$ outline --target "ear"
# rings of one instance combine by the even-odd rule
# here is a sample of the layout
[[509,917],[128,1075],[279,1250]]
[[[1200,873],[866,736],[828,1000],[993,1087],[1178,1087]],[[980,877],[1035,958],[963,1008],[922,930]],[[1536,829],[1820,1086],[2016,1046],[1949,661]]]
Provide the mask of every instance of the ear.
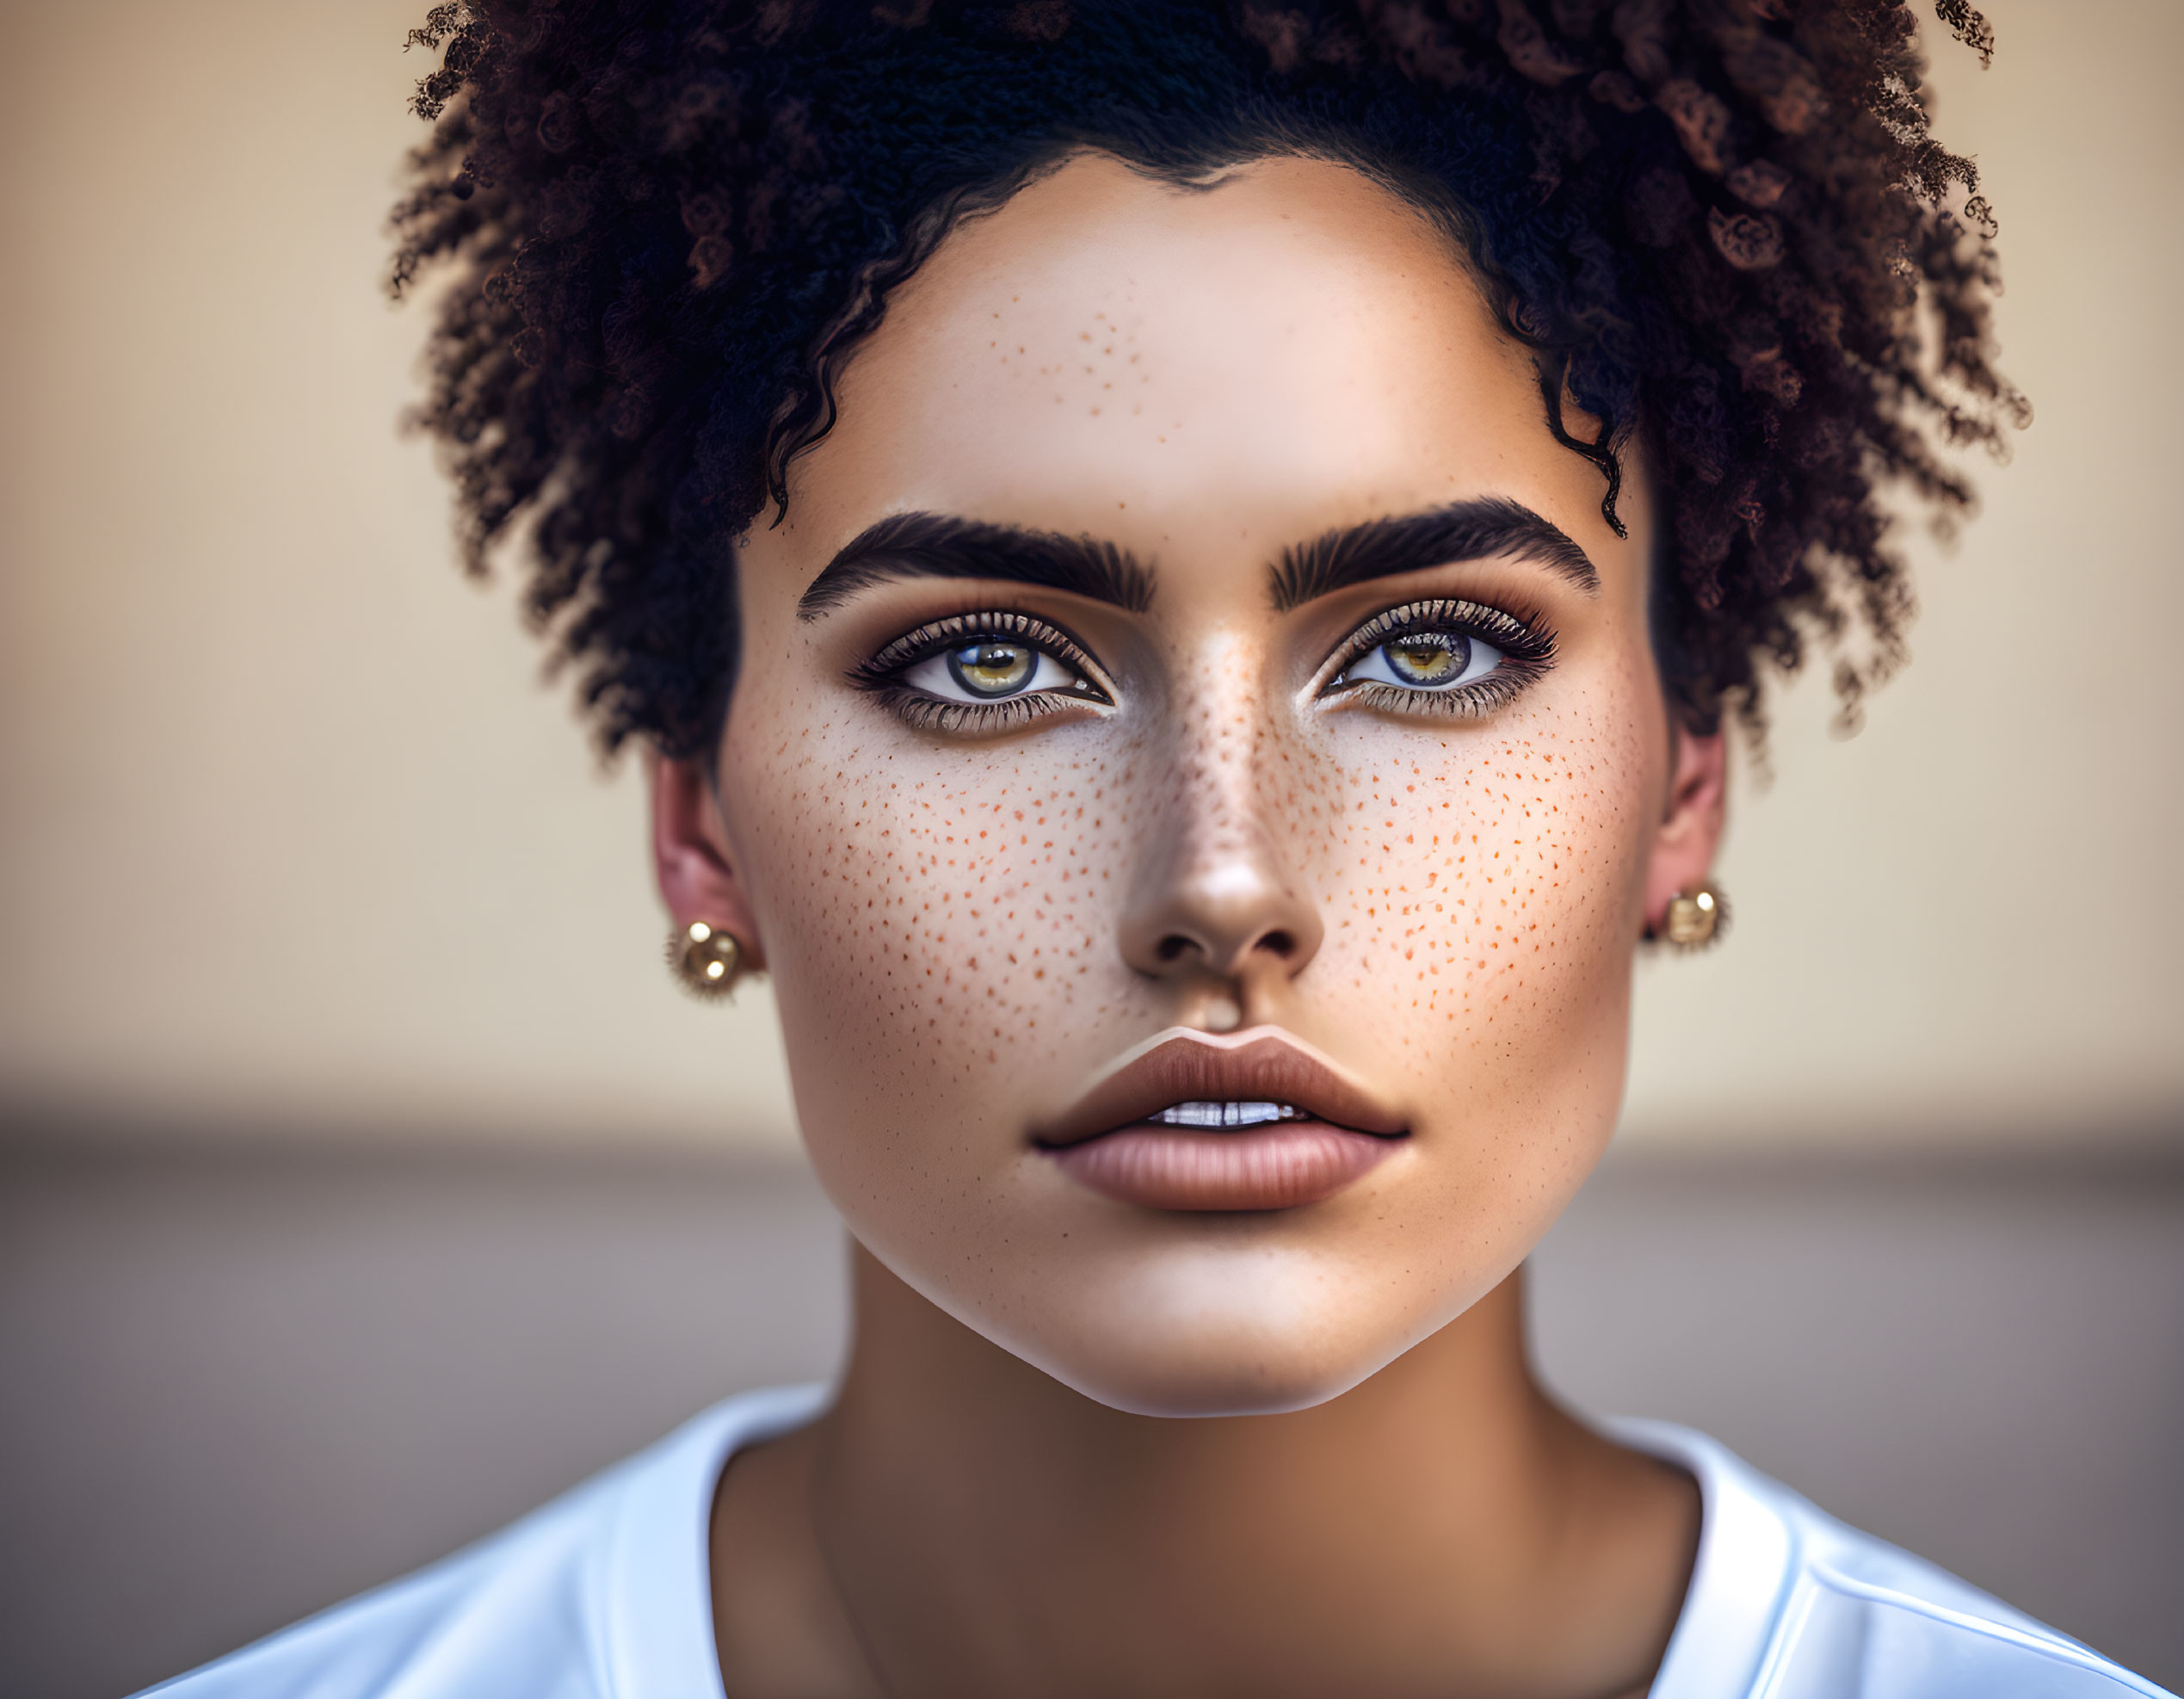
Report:
[[659,891],[678,930],[700,920],[734,936],[750,967],[762,970],[765,965],[747,892],[734,867],[714,788],[703,762],[655,757],[650,764],[655,866]]
[[1669,901],[1680,892],[1688,892],[1707,880],[1725,823],[1726,739],[1719,731],[1703,736],[1674,727],[1670,782],[1650,855],[1645,887],[1644,922],[1647,936],[1655,936],[1664,923]]

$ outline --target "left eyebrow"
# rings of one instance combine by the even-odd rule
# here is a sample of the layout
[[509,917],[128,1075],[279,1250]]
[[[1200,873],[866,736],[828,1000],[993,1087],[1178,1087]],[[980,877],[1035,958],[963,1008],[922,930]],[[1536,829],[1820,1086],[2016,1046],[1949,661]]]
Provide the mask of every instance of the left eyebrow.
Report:
[[1003,580],[1070,592],[1142,614],[1151,604],[1154,576],[1145,565],[1112,542],[924,512],[892,515],[868,528],[838,552],[803,593],[797,608],[800,621],[816,620],[870,585],[898,578],[940,578]]
[[1553,571],[1590,596],[1600,593],[1600,574],[1582,549],[1565,533],[1535,511],[1510,498],[1484,497],[1412,515],[1387,517],[1333,531],[1285,549],[1273,575],[1272,593],[1276,611],[1285,613],[1311,600],[1371,580],[1459,562],[1498,559],[1528,559]]

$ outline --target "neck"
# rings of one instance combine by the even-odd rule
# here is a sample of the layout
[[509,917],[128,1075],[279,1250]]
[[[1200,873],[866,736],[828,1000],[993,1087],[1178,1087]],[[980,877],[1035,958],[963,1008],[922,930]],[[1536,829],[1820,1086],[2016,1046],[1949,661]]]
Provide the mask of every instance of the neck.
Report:
[[1592,1699],[1644,1687],[1680,1607],[1698,1524],[1695,1489],[1681,1473],[1607,1444],[1561,1412],[1539,1388],[1526,1353],[1521,1276],[1349,1393],[1294,1414],[1182,1420],[1125,1415],[1083,1398],[953,1321],[860,1251],[856,1254],[857,1342],[839,1402],[811,1438],[809,1498],[819,1555],[878,1684],[889,1693],[1487,1693]]

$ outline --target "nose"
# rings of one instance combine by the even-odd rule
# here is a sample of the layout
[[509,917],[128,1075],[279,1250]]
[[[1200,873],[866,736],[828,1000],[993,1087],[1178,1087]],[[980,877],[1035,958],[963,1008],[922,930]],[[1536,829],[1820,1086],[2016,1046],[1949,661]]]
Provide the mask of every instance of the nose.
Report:
[[1121,951],[1131,967],[1163,980],[1210,975],[1233,981],[1270,976],[1293,977],[1313,958],[1324,935],[1317,908],[1286,876],[1264,833],[1252,821],[1180,821],[1141,864],[1122,923]]

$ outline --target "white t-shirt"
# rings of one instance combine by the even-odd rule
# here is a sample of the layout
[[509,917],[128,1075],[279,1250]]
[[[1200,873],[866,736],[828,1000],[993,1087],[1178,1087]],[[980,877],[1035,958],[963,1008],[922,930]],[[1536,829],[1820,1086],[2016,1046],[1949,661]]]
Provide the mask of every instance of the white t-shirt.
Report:
[[[826,1389],[811,1386],[756,1392],[719,1405],[664,1440],[468,1549],[149,1691],[176,1699],[723,1699],[711,1616],[706,1528],[719,1478],[731,1453],[807,1423],[824,1407]],[[1705,1509],[1690,1589],[1649,1699],[2175,1699],[2159,1689],[1923,1561],[1842,1524],[1699,1433],[1663,1424],[1619,1420],[1605,1425],[1624,1443],[1682,1466],[1700,1482]]]

